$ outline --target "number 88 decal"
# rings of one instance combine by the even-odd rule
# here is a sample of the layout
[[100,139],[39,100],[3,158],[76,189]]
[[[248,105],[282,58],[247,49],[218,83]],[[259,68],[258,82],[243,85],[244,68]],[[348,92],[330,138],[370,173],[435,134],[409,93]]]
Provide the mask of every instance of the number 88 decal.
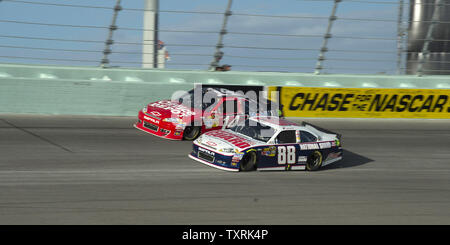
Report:
[[283,164],[294,164],[296,161],[296,151],[295,146],[279,146],[278,149],[278,164],[282,165]]

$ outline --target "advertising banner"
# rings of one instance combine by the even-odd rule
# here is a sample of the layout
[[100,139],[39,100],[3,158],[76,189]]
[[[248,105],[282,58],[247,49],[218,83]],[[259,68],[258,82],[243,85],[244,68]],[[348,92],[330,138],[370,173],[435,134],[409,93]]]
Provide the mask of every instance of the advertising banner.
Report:
[[268,87],[268,91],[279,91],[280,104],[283,106],[283,112],[286,117],[324,117],[347,118],[425,118],[450,119],[450,89],[399,89],[365,88],[342,88],[296,87]]

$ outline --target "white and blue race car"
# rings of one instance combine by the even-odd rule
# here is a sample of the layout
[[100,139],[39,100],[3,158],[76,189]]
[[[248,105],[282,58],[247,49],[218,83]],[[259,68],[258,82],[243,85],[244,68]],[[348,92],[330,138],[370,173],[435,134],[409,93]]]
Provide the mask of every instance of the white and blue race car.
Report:
[[298,124],[276,117],[252,117],[246,120],[238,122],[238,120],[229,124],[221,130],[210,131],[203,134],[193,142],[193,150],[189,155],[189,157],[206,165],[220,169],[230,171],[275,170],[306,170],[313,171],[317,170],[321,167],[332,163],[342,159],[342,148],[339,135],[306,123]]

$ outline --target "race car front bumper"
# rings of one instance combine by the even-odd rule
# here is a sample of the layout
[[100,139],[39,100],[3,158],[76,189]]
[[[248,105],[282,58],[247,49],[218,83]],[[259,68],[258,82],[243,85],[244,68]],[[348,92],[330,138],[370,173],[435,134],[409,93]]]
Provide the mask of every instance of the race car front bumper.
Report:
[[193,150],[188,156],[192,159],[202,163],[211,167],[217,168],[222,170],[235,172],[239,171],[239,163],[233,160],[233,155],[227,155],[217,151],[215,149],[194,143],[193,144]]
[[172,123],[168,122],[164,122],[160,119],[153,116],[147,114],[139,110],[138,118],[138,122],[134,124],[134,127],[147,133],[160,137],[173,140],[182,140],[183,136],[183,128],[178,128]]

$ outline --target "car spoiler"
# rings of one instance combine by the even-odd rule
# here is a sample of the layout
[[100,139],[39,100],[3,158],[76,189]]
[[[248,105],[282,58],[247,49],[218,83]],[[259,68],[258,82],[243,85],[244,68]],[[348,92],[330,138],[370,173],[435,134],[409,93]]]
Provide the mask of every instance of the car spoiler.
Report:
[[320,127],[303,121],[301,124],[302,126],[306,126],[307,125],[313,127],[318,130],[327,134],[331,134],[336,135],[336,136],[340,141],[342,135],[331,131]]

